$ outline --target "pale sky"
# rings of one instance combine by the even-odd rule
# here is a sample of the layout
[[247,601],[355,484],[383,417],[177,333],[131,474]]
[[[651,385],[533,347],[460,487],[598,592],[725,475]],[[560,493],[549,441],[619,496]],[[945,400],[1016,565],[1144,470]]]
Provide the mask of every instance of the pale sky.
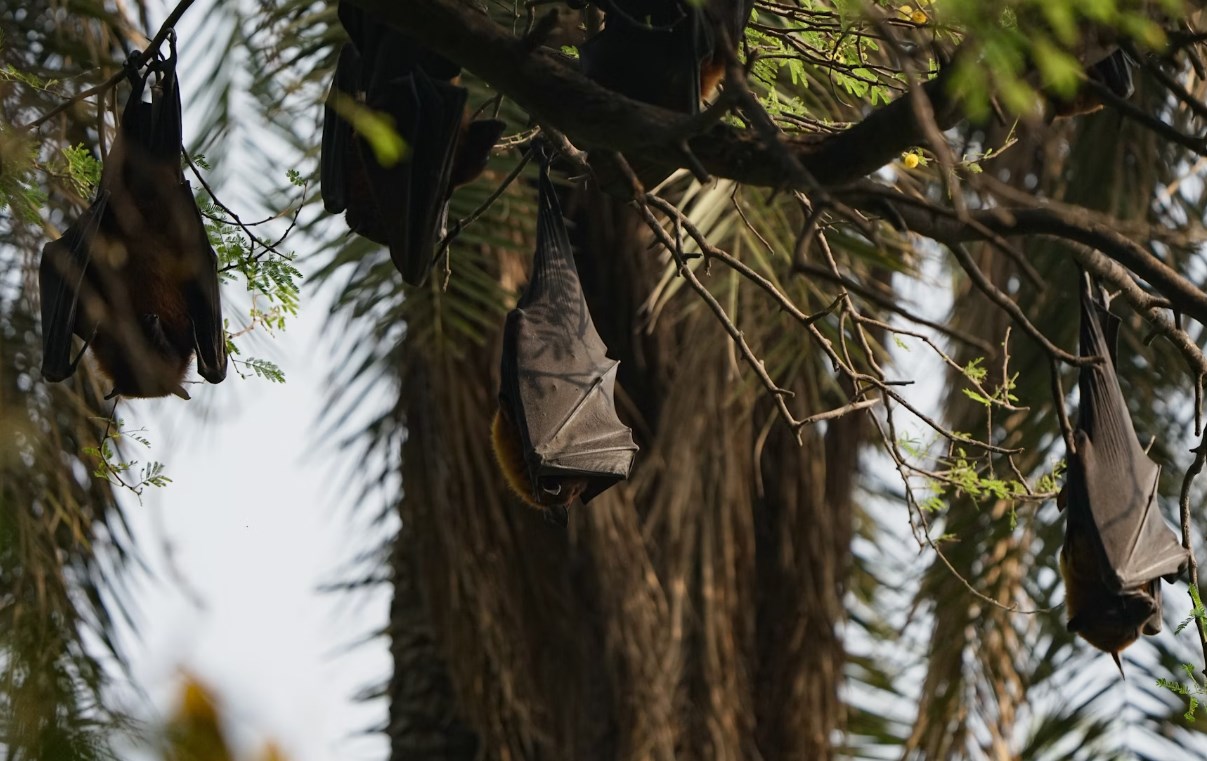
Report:
[[[239,339],[244,354],[275,361],[288,376],[284,385],[239,377],[233,364],[224,383],[188,386],[192,400],[127,401],[118,409],[128,428],[145,427],[152,451],[130,448],[127,457],[163,461],[172,484],[125,501],[136,544],[151,571],[130,573],[138,634],[122,632],[135,683],[151,699],[152,723],[172,713],[185,669],[211,687],[220,701],[230,737],[249,760],[270,737],[283,747],[290,761],[381,760],[388,755],[386,736],[368,730],[385,724],[385,701],[357,702],[354,696],[388,678],[392,670],[385,637],[368,638],[386,625],[390,592],[385,586],[361,594],[319,593],[318,586],[338,581],[355,556],[383,542],[396,524],[374,527],[369,519],[383,509],[383,504],[352,505],[347,495],[361,486],[343,482],[349,463],[332,440],[321,440],[318,419],[327,402],[324,384],[338,351],[320,335],[329,307],[327,295],[303,280],[301,312],[280,335]],[[186,145],[191,145],[202,116],[189,102],[214,41],[196,36],[193,26],[217,11],[205,0],[189,9],[178,28]],[[246,108],[220,155],[209,154],[227,177],[247,169],[241,151],[282,152],[254,125]],[[217,189],[221,199],[247,219],[262,218],[254,191],[228,184]],[[240,283],[224,286],[224,311],[237,330],[246,298]],[[303,271],[315,244],[295,235],[283,247],[299,254]],[[292,165],[285,155],[280,159],[278,185]],[[130,696],[139,714],[149,707]],[[332,219],[331,231],[343,231],[341,221]]]
[[[309,297],[301,315],[267,353],[288,373],[285,386],[230,374],[223,384],[190,386],[193,401],[127,402],[120,413],[131,427],[146,426],[154,458],[163,461],[173,482],[165,488],[148,490],[142,502],[125,500],[137,545],[151,567],[151,578],[135,570],[139,638],[125,636],[135,680],[161,712],[171,713],[183,668],[213,687],[224,707],[232,738],[250,750],[269,737],[277,739],[293,761],[386,758],[385,736],[358,734],[385,721],[385,702],[356,703],[353,695],[392,673],[385,638],[364,639],[385,626],[390,594],[385,587],[357,595],[317,592],[319,585],[335,581],[352,556],[388,536],[395,526],[373,528],[367,520],[381,505],[350,506],[344,498],[345,485],[334,481],[345,466],[332,441],[317,441],[315,421],[324,404],[321,326],[327,306]],[[202,414],[213,403],[213,415]]]

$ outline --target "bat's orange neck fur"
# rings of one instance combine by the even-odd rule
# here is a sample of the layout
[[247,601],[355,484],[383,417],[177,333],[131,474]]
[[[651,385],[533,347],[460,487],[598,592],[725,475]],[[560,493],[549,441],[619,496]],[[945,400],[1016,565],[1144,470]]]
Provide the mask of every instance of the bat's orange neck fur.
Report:
[[496,411],[491,428],[491,437],[493,449],[501,471],[510,490],[527,504],[538,509],[544,509],[535,499],[533,488],[522,453],[522,441],[518,431],[501,409]]
[[523,442],[518,430],[503,410],[498,409],[493,419],[491,429],[491,439],[495,455],[508,486],[524,503],[539,510],[557,507],[567,508],[584,493],[588,484],[583,478],[567,478],[557,482],[561,491],[556,494],[547,494],[534,489],[523,454]]
[[724,63],[718,58],[714,58],[704,62],[701,69],[701,97],[705,100],[711,100],[714,96],[724,76],[725,70]]

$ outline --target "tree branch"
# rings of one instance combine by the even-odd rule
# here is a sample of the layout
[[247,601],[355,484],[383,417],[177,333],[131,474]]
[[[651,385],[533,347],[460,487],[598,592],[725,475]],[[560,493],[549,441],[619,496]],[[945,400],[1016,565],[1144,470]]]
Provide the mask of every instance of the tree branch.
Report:
[[1040,235],[1055,237],[1095,249],[1122,265],[1166,297],[1176,309],[1207,326],[1207,294],[1175,270],[1121,232],[1117,228],[1088,210],[1051,203],[1028,207],[1008,207],[969,211],[963,222],[949,210],[935,206],[924,199],[911,197],[877,183],[864,182],[837,194],[848,204],[869,211],[881,211],[890,206],[897,221],[905,223],[910,230],[946,244],[954,244],[988,239],[990,233],[1003,236]]
[[947,83],[957,67],[951,64],[920,88],[930,101],[934,124],[922,124],[909,94],[872,112],[861,123],[834,135],[785,136],[778,145],[769,145],[758,132],[716,123],[703,127],[691,117],[640,103],[617,94],[587,79],[568,59],[548,49],[534,49],[460,0],[345,0],[377,15],[383,22],[417,39],[486,81],[505,96],[515,101],[538,121],[563,131],[575,144],[586,148],[621,152],[628,158],[661,167],[684,167],[681,146],[686,135],[690,152],[712,176],[733,179],[748,185],[809,191],[807,180],[782,157],[786,149],[817,184],[828,187],[847,183],[872,173],[910,147],[925,143],[928,129],[946,130],[965,116],[960,104],[947,95]]

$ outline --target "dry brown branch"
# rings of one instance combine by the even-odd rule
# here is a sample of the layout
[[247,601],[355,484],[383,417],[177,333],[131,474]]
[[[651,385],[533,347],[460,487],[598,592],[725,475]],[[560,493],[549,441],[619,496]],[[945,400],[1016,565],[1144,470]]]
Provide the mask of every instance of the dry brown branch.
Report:
[[[768,281],[732,255],[715,246],[672,204],[652,194],[646,194],[647,202],[669,216],[678,232],[681,228],[699,245],[706,259],[718,259],[771,295],[782,309],[790,313],[810,334],[816,345],[826,353],[836,371],[846,378],[855,388],[857,398],[873,388],[893,400],[946,439],[998,454],[1013,454],[1020,450],[1002,447],[955,433],[921,410],[892,387],[898,385],[907,385],[913,381],[889,381],[875,362],[874,353],[861,327],[855,331],[865,357],[872,367],[874,374],[860,371],[845,345],[847,331],[839,328],[840,352],[818,331],[816,320],[833,310],[833,306],[818,315],[806,315]],[[679,236],[672,238],[643,203],[639,209],[656,237],[674,256],[680,272],[695,292],[703,298],[731,336],[746,360],[755,370],[765,388],[772,394],[785,421],[798,433],[805,426],[791,414],[781,389],[767,373],[765,368],[741,335],[740,331],[687,265]],[[857,312],[846,293],[838,297],[839,302],[846,302],[842,313]],[[827,253],[832,269],[838,270],[831,254]]]
[[[1191,588],[1200,590],[1197,558],[1193,548],[1192,517],[1190,499],[1193,482],[1201,472],[1207,459],[1207,438],[1203,438],[1193,450],[1195,457],[1185,474],[1182,483],[1179,500],[1182,546],[1189,551],[1188,575]],[[1204,663],[1207,664],[1207,622],[1199,615],[1195,615],[1195,623],[1204,656]]]
[[[911,231],[950,245],[986,239],[985,231],[1006,236],[1035,235],[1048,236],[1080,244],[1100,251],[1148,282],[1181,311],[1207,325],[1207,294],[1182,275],[1120,232],[1126,225],[1081,208],[1033,199],[1035,206],[969,211],[967,217],[979,226],[974,226],[961,221],[949,210],[920,199],[905,195],[877,183],[863,182],[835,194],[855,207],[874,211],[889,202]],[[1097,277],[1103,273],[1091,269]]]

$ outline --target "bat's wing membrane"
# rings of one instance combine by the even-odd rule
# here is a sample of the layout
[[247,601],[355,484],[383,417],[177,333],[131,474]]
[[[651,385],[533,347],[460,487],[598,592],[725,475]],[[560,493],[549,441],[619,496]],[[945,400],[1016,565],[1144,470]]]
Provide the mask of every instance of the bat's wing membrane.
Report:
[[431,265],[436,243],[445,226],[454,156],[468,95],[466,89],[442,80],[430,78],[422,69],[417,69],[414,76],[420,106],[419,119],[410,152],[411,170],[411,199],[409,241],[403,263],[399,264],[405,281],[414,285],[422,284]]
[[353,149],[353,131],[351,125],[338,112],[335,103],[342,97],[349,103],[355,100],[361,75],[361,64],[360,57],[353,44],[347,43],[342,46],[337,62],[335,76],[326,99],[320,161],[320,186],[325,208],[331,213],[340,213],[347,207],[347,185],[349,178],[348,164],[350,153]]
[[[175,69],[176,59],[174,54],[159,64],[163,73],[158,91],[153,99],[149,113],[151,121],[149,140],[143,145],[151,157],[177,168],[175,186],[163,189],[165,196],[162,213],[172,215],[176,222],[179,245],[175,266],[188,275],[180,280],[185,307],[192,326],[194,348],[198,373],[210,383],[220,383],[225,379],[227,368],[226,337],[222,318],[217,256],[210,242],[190,184],[184,178],[180,165],[183,137],[181,98]],[[147,104],[139,104],[145,107],[140,112],[142,118],[148,117]],[[144,123],[139,129],[149,129]]]
[[408,260],[407,242],[412,221],[413,169],[414,137],[419,128],[422,107],[414,76],[406,75],[376,86],[369,91],[367,106],[386,114],[393,120],[395,129],[406,143],[408,154],[390,166],[380,164],[364,137],[357,137],[356,142],[372,201],[370,219],[363,221],[354,219],[349,209],[349,223],[356,232],[388,247],[396,265],[401,271]]
[[[407,149],[405,157],[393,166],[383,168],[369,152],[363,140],[358,138],[362,158],[376,208],[376,221],[365,229],[352,226],[359,233],[388,246],[393,260],[406,282],[415,285],[422,283],[430,268],[436,241],[442,227],[447,203],[455,149],[468,93],[465,89],[442,80],[432,78],[408,62],[409,52],[384,44],[379,47],[372,79],[367,88],[366,106],[390,116]],[[371,233],[379,229],[381,240]]]
[[43,339],[42,375],[50,382],[59,382],[70,376],[75,368],[72,358],[72,335],[77,334],[89,339],[96,331],[95,316],[83,307],[89,289],[88,268],[91,258],[91,245],[106,209],[108,194],[102,190],[92,205],[64,233],[60,239],[47,243],[43,249],[39,273]]
[[[341,51],[325,117],[321,170],[325,205],[332,213],[347,208],[347,222],[353,231],[389,248],[393,261],[406,282],[416,286],[424,281],[434,258],[436,243],[444,230],[449,196],[454,178],[466,182],[481,171],[503,125],[494,120],[471,124],[465,155],[456,161],[468,91],[452,82],[460,73],[459,65],[424,48],[413,39],[396,32],[353,5],[341,2],[338,6],[338,16],[352,42]],[[364,91],[366,106],[387,116],[406,145],[406,156],[393,166],[381,166],[367,144],[331,107],[333,97]],[[351,142],[357,146],[352,154],[337,147]]]
[[590,476],[592,481],[583,495],[583,501],[588,501],[613,483],[628,478],[636,448],[630,429],[619,422],[616,416],[614,401],[614,389],[618,361],[609,360],[610,366],[601,377],[594,378],[586,389],[580,389],[580,399],[560,421],[553,422],[543,444],[534,448],[542,462],[541,475]]
[[187,310],[193,327],[194,343],[198,373],[210,383],[219,383],[225,379],[228,362],[225,331],[221,311],[220,284],[218,270],[218,257],[211,244],[188,182],[183,182],[179,187],[183,203],[188,203],[193,209],[192,221],[195,226],[189,235],[195,242],[181,253],[188,259],[183,264],[191,270],[191,276],[185,281],[184,294]]
[[603,30],[580,46],[580,56],[584,73],[602,85],[636,100],[684,113],[698,113],[700,104],[700,63],[710,42],[700,9],[685,0],[657,0],[649,4],[612,1],[601,4],[609,18]]
[[1107,563],[1114,576],[1106,580],[1119,591],[1137,588],[1157,578],[1176,574],[1186,566],[1186,553],[1160,514],[1157,497],[1157,483],[1161,469],[1149,460],[1137,445],[1132,453],[1114,451],[1110,442],[1104,447],[1100,436],[1098,444],[1088,438],[1079,439],[1077,456],[1085,473],[1085,491],[1090,514],[1100,536]]
[[1109,56],[1091,66],[1087,72],[1090,78],[1100,82],[1108,88],[1112,93],[1121,98],[1128,99],[1134,94],[1134,85],[1131,60],[1125,51],[1118,49]]
[[1081,355],[1105,357],[1110,361],[1082,368],[1079,381],[1081,404],[1076,456],[1081,464],[1073,493],[1084,493],[1085,505],[1101,539],[1103,553],[1113,577],[1103,580],[1121,592],[1140,588],[1159,577],[1175,575],[1187,565],[1187,554],[1163,519],[1158,506],[1157,489],[1160,467],[1150,460],[1139,444],[1114,368],[1115,350],[1113,342],[1118,330],[1118,318],[1095,301],[1086,289],[1082,295]]

